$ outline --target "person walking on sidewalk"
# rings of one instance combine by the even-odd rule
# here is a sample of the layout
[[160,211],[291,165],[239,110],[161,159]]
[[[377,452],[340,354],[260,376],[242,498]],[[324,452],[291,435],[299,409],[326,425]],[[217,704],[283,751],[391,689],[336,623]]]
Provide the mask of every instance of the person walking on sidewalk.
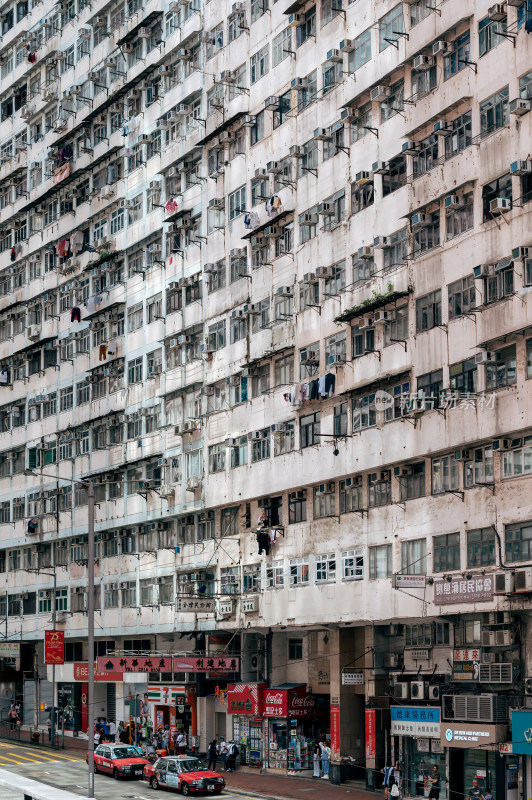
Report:
[[322,770],[324,774],[322,775],[322,779],[329,779],[330,763],[330,758],[331,750],[325,737],[320,744],[321,748],[321,756]]
[[215,771],[216,769],[216,763],[218,754],[218,750],[216,738],[210,742],[208,750],[208,770],[211,770],[211,764],[212,766],[212,770]]
[[223,738],[220,743],[219,750],[220,756],[222,761],[222,765],[226,771],[227,768],[227,758],[229,750],[227,743]]
[[313,778],[320,778],[321,776],[320,762],[321,758],[321,751],[320,742],[316,741],[314,744],[313,755],[313,763],[314,771]]
[[236,771],[236,760],[239,751],[238,747],[234,741],[231,741],[229,745],[229,751],[227,759],[227,771]]

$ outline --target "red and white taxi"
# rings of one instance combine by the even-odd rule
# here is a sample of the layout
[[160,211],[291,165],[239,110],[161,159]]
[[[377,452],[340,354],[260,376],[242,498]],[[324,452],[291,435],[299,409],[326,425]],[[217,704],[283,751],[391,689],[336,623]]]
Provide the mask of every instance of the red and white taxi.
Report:
[[148,781],[152,789],[165,788],[180,790],[186,796],[192,793],[201,792],[220,794],[225,786],[225,780],[220,773],[209,771],[200,759],[186,756],[178,757],[164,757],[159,759],[153,764],[144,767],[144,779]]
[[[101,744],[95,749],[94,756],[94,767],[95,773],[101,772],[112,775],[117,780],[122,777],[132,777],[141,778],[143,775],[143,768],[150,763],[146,758],[140,756],[138,751],[135,747],[126,745]],[[88,753],[86,759],[88,762]]]

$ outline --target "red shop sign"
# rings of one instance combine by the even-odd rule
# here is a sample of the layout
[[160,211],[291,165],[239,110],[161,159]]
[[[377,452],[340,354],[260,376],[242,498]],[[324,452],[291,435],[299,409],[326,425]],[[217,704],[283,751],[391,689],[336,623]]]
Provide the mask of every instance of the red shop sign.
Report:
[[365,748],[366,758],[376,757],[376,729],[375,727],[376,723],[375,716],[376,718],[376,713],[374,709],[365,709]]
[[287,716],[288,704],[288,690],[274,689],[267,689],[263,691],[263,715],[266,717],[273,717],[286,718]]
[[45,630],[44,634],[45,652],[45,665],[64,665],[64,631],[52,630]]
[[308,694],[302,695],[291,693],[290,692],[288,702],[288,716],[297,718],[298,717],[311,717],[315,716],[316,698],[314,695]]
[[[123,682],[123,672],[106,672],[100,673],[96,671],[96,666],[95,664],[94,680],[101,682]],[[88,681],[88,662],[74,662],[74,668],[73,673],[74,681],[79,681],[84,682]]]
[[262,691],[266,686],[263,684],[229,684],[227,697],[228,701],[228,714],[234,714],[256,716],[261,715],[261,699]]

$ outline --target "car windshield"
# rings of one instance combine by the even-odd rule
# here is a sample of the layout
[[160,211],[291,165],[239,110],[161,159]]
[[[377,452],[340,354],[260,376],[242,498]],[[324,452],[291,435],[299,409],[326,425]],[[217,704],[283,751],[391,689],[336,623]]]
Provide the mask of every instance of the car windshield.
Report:
[[177,767],[179,772],[187,772],[206,771],[207,768],[205,766],[199,759],[189,759],[185,760],[181,760],[177,762]]
[[133,747],[120,747],[122,748],[117,748],[112,751],[112,757],[116,759],[133,758],[139,757],[138,751]]

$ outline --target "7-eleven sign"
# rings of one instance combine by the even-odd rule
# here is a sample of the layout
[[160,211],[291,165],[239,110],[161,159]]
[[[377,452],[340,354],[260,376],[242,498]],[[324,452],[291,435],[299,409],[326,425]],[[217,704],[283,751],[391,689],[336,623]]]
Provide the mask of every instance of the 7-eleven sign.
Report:
[[186,694],[186,686],[150,685],[148,688],[148,701],[161,705],[175,705],[177,696],[180,695]]

